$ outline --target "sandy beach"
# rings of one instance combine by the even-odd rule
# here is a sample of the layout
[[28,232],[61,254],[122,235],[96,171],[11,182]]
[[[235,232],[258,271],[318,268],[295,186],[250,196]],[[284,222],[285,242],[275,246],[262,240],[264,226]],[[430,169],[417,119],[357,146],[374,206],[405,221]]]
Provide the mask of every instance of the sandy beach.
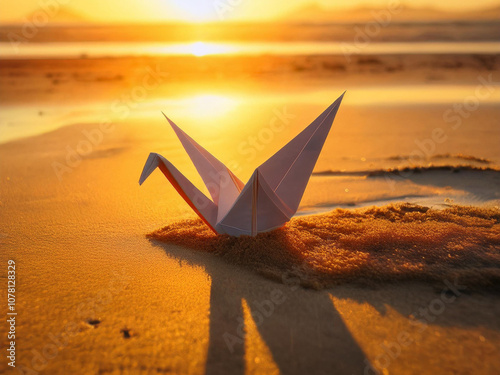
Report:
[[[0,227],[1,261],[15,260],[17,277],[16,370],[0,361],[0,373],[54,374],[493,374],[500,372],[500,159],[499,54],[386,54],[382,55],[353,55],[350,63],[341,55],[287,56],[162,56],[0,60]],[[149,152],[160,152],[201,189],[202,181],[160,111],[164,111],[246,182],[255,168],[306,126],[345,90],[348,90],[296,216],[284,228],[252,238],[217,237],[205,227],[159,171],[142,186],[137,184]],[[271,138],[262,137],[262,129],[272,129]]]
[[[2,146],[2,171],[7,176],[2,182],[2,245],[16,261],[19,277],[19,356],[21,364],[40,373],[194,373],[326,373],[325,369],[342,373],[362,373],[372,366],[379,371],[387,367],[394,373],[440,372],[494,373],[500,364],[498,360],[500,299],[495,291],[498,280],[493,279],[493,289],[470,290],[459,282],[455,293],[448,285],[456,280],[436,278],[433,283],[412,281],[394,284],[373,279],[369,286],[342,282],[334,287],[318,290],[300,287],[296,275],[282,268],[284,282],[255,273],[251,263],[236,265],[218,256],[184,246],[151,241],[145,235],[170,222],[193,216],[160,176],[152,176],[154,181],[140,189],[131,170],[141,170],[143,151],[132,146],[141,143],[121,129],[108,136],[106,141],[59,183],[51,167],[54,149],[64,150],[64,145],[79,139],[84,128],[75,126]],[[498,249],[498,217],[496,213],[496,237],[490,238],[492,249]],[[418,309],[429,309],[427,319]]]

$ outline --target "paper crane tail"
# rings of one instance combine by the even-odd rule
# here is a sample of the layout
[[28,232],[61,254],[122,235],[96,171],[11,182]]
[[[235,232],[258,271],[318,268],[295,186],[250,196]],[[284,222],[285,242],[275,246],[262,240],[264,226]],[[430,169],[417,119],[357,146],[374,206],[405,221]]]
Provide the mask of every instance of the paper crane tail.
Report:
[[326,139],[344,95],[343,94],[305,129],[254,171],[250,179],[245,185],[222,163],[180,129],[177,125],[167,118],[203,180],[210,193],[212,200],[208,198],[198,189],[167,160],[159,154],[151,153],[144,167],[139,183],[142,184],[155,169],[159,168],[178,192],[207,225],[216,233],[224,233],[235,236],[244,235],[254,236],[258,233],[268,231],[282,226],[296,213],[308,182]]

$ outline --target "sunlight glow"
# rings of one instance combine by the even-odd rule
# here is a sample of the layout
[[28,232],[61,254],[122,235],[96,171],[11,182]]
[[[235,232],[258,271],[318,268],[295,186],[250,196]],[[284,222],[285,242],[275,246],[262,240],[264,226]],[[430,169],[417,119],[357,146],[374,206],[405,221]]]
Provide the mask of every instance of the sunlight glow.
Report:
[[217,20],[214,4],[213,6],[212,2],[193,0],[175,0],[173,4],[165,3],[165,7],[168,7],[170,12],[172,5],[174,6],[182,13],[181,18],[189,22],[200,22],[213,21]]
[[227,53],[231,51],[230,47],[222,44],[208,43],[199,41],[192,43],[189,47],[190,53],[196,56],[203,56],[212,54],[216,54]]
[[[261,322],[256,323],[252,316],[252,312],[247,300],[242,299],[242,305],[244,316],[245,332],[246,330],[245,341],[245,361],[247,372],[250,374],[262,374],[277,375],[281,374],[279,368],[273,357],[272,352],[260,334],[258,326]],[[261,313],[257,310],[255,313],[257,317]]]
[[[123,1],[117,0],[78,0],[64,1],[60,0],[58,9],[54,17],[66,19],[70,21],[90,23],[99,22],[148,22],[181,21],[193,23],[218,22],[229,20],[248,21],[266,21],[274,18],[280,20],[285,16],[293,12],[297,13],[309,6],[316,6],[320,12],[324,9],[328,12],[368,6],[386,10],[388,0],[275,0],[271,2],[263,0],[244,1],[240,0],[130,0]],[[498,0],[476,0],[472,2],[449,0],[404,0],[405,6],[411,8],[434,7],[447,11],[474,9],[498,6]],[[22,23],[33,14],[33,10],[43,10],[39,4],[51,1],[29,0],[17,1],[7,0],[2,2],[2,12],[0,12],[0,22],[5,23],[17,22]]]
[[205,118],[210,118],[223,116],[236,108],[238,101],[234,99],[225,96],[209,94],[202,94],[186,99],[186,104],[188,108],[192,109],[190,116]]

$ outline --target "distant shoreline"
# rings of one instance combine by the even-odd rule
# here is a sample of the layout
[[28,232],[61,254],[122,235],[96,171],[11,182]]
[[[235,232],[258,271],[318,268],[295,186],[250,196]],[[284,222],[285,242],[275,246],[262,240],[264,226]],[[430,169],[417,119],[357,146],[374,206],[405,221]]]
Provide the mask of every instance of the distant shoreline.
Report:
[[358,20],[354,22],[302,22],[218,23],[196,24],[177,23],[133,24],[49,24],[29,34],[24,30],[25,24],[0,24],[0,42],[8,42],[13,39],[30,42],[80,42],[89,41],[170,42],[193,42],[197,41],[212,42],[264,42],[335,41],[352,42],[358,33],[370,24],[377,26],[374,33],[369,34],[371,42],[432,41],[497,41],[500,34],[500,19],[491,20],[401,21],[396,18],[385,24],[379,24],[365,20]]

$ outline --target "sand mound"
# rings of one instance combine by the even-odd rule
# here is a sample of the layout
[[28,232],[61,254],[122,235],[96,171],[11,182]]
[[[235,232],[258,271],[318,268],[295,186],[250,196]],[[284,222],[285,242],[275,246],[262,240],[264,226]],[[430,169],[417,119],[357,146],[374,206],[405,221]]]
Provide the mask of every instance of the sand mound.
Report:
[[407,204],[353,210],[338,209],[327,214],[296,218],[280,229],[253,237],[244,236],[236,238],[212,233],[201,220],[187,220],[167,226],[148,235],[152,239],[215,254],[232,263],[247,267],[267,277],[284,282],[299,280],[301,285],[318,289],[346,282],[367,284],[416,280],[435,282],[441,284],[446,280],[456,280],[470,288],[498,288],[500,281],[500,210],[457,206],[442,210]]

